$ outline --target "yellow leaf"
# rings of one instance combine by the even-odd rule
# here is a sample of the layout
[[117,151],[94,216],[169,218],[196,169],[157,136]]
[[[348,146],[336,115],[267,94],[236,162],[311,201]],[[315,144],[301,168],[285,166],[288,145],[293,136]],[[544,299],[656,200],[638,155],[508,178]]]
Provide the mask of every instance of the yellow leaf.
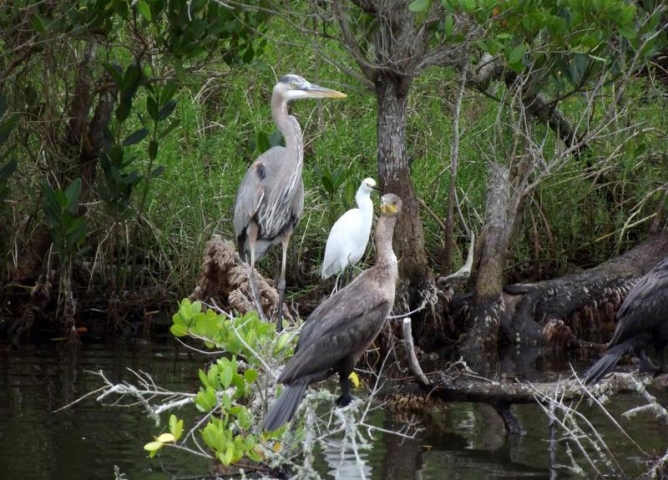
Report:
[[351,373],[349,376],[349,378],[352,382],[355,388],[359,388],[361,383],[359,378],[358,376],[355,372],[351,372]]
[[280,452],[282,448],[282,444],[279,442],[278,442],[274,444],[273,449],[275,453],[276,453]]
[[158,441],[154,441],[146,444],[144,447],[145,450],[151,452],[159,450],[163,445],[163,443]]
[[159,436],[156,440],[161,443],[166,443],[173,442],[175,441],[175,437],[173,434],[169,433],[164,433]]

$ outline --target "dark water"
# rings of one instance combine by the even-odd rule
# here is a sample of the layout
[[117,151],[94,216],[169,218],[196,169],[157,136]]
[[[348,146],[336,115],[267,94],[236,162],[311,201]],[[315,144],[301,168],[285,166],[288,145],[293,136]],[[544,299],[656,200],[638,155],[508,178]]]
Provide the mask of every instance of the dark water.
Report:
[[[142,447],[158,432],[153,421],[146,418],[140,407],[121,409],[101,406],[92,400],[82,402],[65,411],[54,413],[56,409],[99,387],[101,381],[85,371],[103,371],[113,381],[135,381],[127,368],[149,372],[160,386],[178,391],[193,392],[198,388],[197,370],[205,360],[177,350],[172,344],[100,345],[83,345],[78,353],[72,354],[57,344],[33,345],[12,349],[0,344],[0,480],[114,479],[115,467],[130,480],[144,480],[193,477],[210,472],[211,463],[172,450],[156,459],[148,459]],[[537,406],[514,407],[514,412],[528,433],[521,437],[508,437],[497,414],[486,405],[451,404],[427,422],[425,430],[414,439],[402,439],[392,435],[377,435],[373,442],[373,449],[362,453],[363,466],[359,466],[352,454],[341,455],[338,444],[319,454],[319,469],[323,475],[338,472],[338,478],[409,479],[550,479],[573,478],[564,469],[550,468],[547,420]],[[621,420],[622,426],[651,454],[662,455],[668,446],[668,427],[646,412],[632,420]],[[587,418],[599,427],[629,478],[645,470],[644,458],[615,432],[596,409],[587,409]],[[567,363],[554,362],[533,352],[516,362],[511,355],[498,367],[519,378],[544,377],[543,369],[567,371]],[[618,397],[610,409],[617,415],[639,402],[635,397]],[[372,420],[386,428],[396,428],[380,409]],[[557,463],[566,461],[561,447]]]

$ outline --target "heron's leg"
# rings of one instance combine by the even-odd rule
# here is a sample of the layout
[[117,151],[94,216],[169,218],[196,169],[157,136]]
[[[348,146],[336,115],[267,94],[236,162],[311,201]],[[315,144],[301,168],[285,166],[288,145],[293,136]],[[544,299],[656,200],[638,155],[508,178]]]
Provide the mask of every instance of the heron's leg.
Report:
[[250,269],[249,282],[254,303],[259,316],[264,321],[268,321],[265,316],[261,304],[255,271],[255,247],[258,230],[257,226],[254,222],[250,222],[247,233],[249,238],[250,254]]
[[289,233],[285,234],[281,242],[282,244],[282,255],[281,270],[278,284],[279,296],[279,300],[277,308],[277,314],[276,327],[278,332],[282,331],[283,309],[285,290],[286,283],[285,279],[287,256],[287,250],[291,233],[290,231]]

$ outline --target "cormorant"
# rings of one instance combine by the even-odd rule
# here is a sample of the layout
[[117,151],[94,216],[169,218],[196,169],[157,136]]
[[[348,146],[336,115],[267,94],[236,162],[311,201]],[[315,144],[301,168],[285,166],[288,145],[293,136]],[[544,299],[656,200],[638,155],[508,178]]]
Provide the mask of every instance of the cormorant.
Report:
[[[665,351],[668,344],[668,257],[660,262],[642,278],[638,282],[630,291],[616,314],[617,322],[614,334],[603,357],[587,371],[584,377],[586,384],[594,384],[613,369],[621,357],[625,354],[633,353],[639,357],[641,362],[640,371],[649,371],[657,374],[665,370]],[[658,370],[647,357],[646,350],[651,345],[655,346],[660,358],[660,366]]]
[[364,271],[348,285],[322,302],[307,319],[301,331],[294,356],[289,360],[278,379],[285,387],[281,395],[275,402],[262,422],[262,430],[275,430],[292,419],[310,383],[323,380],[335,373],[339,374],[342,395],[335,402],[340,406],[348,405],[351,401],[349,377],[357,361],[380,332],[394,303],[396,282],[398,275],[397,259],[392,248],[394,226],[402,207],[401,199],[396,195],[388,193],[381,198],[381,216],[377,224],[375,233],[376,261],[374,266]]

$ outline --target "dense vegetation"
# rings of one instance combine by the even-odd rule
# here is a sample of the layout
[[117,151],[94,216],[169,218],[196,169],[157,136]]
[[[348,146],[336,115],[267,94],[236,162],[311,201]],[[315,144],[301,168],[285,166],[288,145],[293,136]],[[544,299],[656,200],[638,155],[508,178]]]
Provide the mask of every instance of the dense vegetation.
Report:
[[[269,113],[268,96],[277,77],[290,71],[349,94],[347,102],[296,103],[292,110],[304,127],[306,147],[306,213],[292,242],[287,285],[296,300],[318,285],[318,272],[328,228],[351,203],[360,179],[378,174],[377,102],[370,77],[356,73],[338,32],[318,5],[300,1],[287,9],[266,2],[261,8],[229,8],[215,2],[120,1],[6,2],[0,9],[2,62],[0,81],[0,222],[3,226],[1,280],[4,316],[20,320],[13,333],[22,333],[55,309],[64,326],[72,326],[93,307],[106,310],[109,316],[140,312],[147,305],[171,306],[195,285],[204,244],[214,232],[231,239],[231,208],[238,183],[250,161],[278,139]],[[577,7],[599,19],[592,34],[584,27],[591,18],[584,14],[565,26],[556,22],[552,2],[527,6],[513,1],[499,18],[494,2],[415,2],[408,8],[416,24],[433,28],[428,44],[460,47],[474,28],[487,25],[487,32],[465,50],[474,66],[484,54],[501,55],[508,73],[483,86],[463,88],[460,69],[434,64],[413,71],[406,106],[405,155],[416,197],[424,202],[419,215],[430,272],[447,273],[463,262],[470,231],[479,232],[488,220],[490,164],[505,163],[515,172],[526,164],[514,161],[541,150],[525,181],[533,185],[523,192],[503,272],[507,281],[537,280],[596,265],[641,242],[664,196],[666,151],[665,88],[647,62],[660,48],[662,12],[648,3],[630,10],[611,0]],[[565,156],[552,126],[518,108],[512,78],[529,78],[548,71],[536,85],[586,141],[586,150]],[[373,13],[350,7],[356,35]],[[533,22],[518,23],[520,8],[534,9]],[[270,278],[278,269],[271,259],[263,265]],[[516,139],[531,135],[531,142],[518,146]],[[612,63],[607,55],[628,55]],[[573,47],[558,58],[551,55]]]

